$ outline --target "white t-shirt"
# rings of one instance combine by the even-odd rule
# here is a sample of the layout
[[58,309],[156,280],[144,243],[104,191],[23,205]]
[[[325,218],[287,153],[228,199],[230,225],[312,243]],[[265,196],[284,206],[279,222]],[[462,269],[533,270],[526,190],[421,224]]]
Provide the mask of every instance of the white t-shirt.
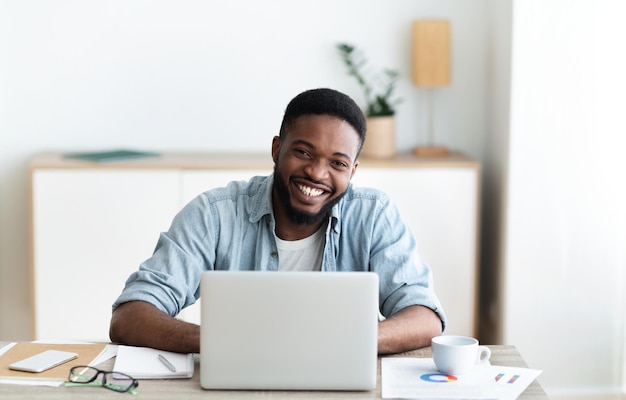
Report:
[[279,256],[279,271],[321,271],[321,267],[325,242],[325,224],[312,235],[303,239],[292,241],[285,241],[276,236],[276,240]]

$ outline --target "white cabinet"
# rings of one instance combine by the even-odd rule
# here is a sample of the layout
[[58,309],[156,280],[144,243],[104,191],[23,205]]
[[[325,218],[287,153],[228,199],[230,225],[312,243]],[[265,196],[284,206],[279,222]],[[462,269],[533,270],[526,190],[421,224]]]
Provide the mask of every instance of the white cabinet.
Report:
[[33,247],[34,335],[35,339],[74,339],[107,340],[112,301],[118,296],[126,277],[153,252],[158,233],[168,227],[172,217],[179,210],[178,172],[174,170],[135,170],[61,169],[34,169],[32,177]]
[[[268,175],[272,170],[271,157],[263,154],[165,154],[158,158],[103,164],[67,160],[56,154],[42,154],[31,161],[32,187],[32,274],[34,339],[63,339],[108,340],[108,327],[112,303],[119,294],[127,277],[140,263],[151,255],[160,232],[166,230],[175,214],[192,198],[211,187],[222,186],[232,180],[246,180],[253,175]],[[408,155],[385,161],[362,160],[353,181],[355,185],[378,187],[388,192],[415,233],[421,253],[433,269],[437,291],[448,314],[449,323],[447,334],[476,334],[475,317],[477,270],[477,211],[480,170],[477,163],[462,156],[453,156],[441,159],[421,160]],[[193,306],[181,313],[181,318],[198,323],[198,310]]]

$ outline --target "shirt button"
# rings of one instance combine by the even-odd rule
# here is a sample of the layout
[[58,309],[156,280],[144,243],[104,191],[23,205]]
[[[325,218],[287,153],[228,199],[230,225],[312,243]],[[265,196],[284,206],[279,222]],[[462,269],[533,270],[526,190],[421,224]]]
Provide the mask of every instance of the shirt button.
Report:
[[278,256],[277,252],[272,252],[271,255],[271,257],[276,258]]

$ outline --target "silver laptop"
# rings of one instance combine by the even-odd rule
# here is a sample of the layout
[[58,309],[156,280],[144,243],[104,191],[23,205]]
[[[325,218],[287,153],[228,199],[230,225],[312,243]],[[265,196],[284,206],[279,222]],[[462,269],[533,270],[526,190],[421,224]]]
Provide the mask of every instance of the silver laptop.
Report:
[[201,282],[201,338],[200,371],[201,386],[206,389],[308,390],[370,390],[376,388],[378,304],[378,275],[370,272],[262,272],[240,271],[208,271],[203,274]]

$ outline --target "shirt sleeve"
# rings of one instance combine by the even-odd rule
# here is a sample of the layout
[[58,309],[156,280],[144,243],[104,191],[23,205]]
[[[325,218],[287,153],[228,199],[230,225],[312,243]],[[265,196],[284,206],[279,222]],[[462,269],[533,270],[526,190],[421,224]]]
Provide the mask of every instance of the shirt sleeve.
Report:
[[202,272],[214,265],[215,255],[211,243],[215,242],[214,229],[208,229],[210,210],[205,195],[200,195],[184,207],[175,217],[168,231],[160,234],[155,250],[152,256],[141,264],[138,270],[130,275],[121,294],[113,305],[113,309],[126,302],[133,301],[146,301],[171,316],[176,316],[184,308],[194,303],[199,296],[199,285]]
[[378,273],[380,280],[380,309],[383,316],[388,317],[407,307],[415,305],[425,306],[436,312],[442,323],[442,328],[445,329],[446,317],[440,302],[435,292],[431,268],[421,257],[417,249],[417,245],[414,235],[401,217],[396,207],[387,197],[380,199],[372,231],[372,239],[370,251],[370,269]]

